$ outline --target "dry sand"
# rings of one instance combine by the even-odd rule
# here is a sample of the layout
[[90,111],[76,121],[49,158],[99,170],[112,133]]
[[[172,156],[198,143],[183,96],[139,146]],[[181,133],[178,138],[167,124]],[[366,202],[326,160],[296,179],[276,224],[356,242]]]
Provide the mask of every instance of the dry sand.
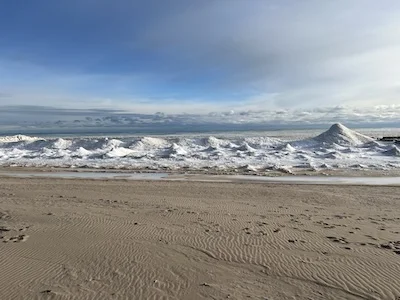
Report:
[[0,299],[276,299],[400,299],[400,187],[394,187],[286,185],[282,184],[136,181],[0,178]]

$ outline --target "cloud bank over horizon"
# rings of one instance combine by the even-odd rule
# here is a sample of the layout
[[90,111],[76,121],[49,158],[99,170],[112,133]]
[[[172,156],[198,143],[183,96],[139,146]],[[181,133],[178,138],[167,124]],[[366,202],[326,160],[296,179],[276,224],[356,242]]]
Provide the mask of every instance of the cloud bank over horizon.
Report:
[[143,130],[150,132],[161,129],[171,133],[195,130],[217,131],[242,130],[263,130],[285,128],[318,128],[327,127],[334,123],[343,123],[349,126],[362,127],[400,127],[400,121],[398,117],[400,113],[400,105],[383,105],[369,108],[354,108],[341,106],[306,109],[253,110],[241,111],[212,112],[205,114],[194,114],[180,113],[168,114],[160,112],[150,114],[138,113],[123,110],[103,109],[63,109],[45,106],[0,106],[0,129],[3,135],[10,131],[16,133],[28,130],[39,133],[49,130],[85,128],[97,133],[107,128],[135,130]]
[[31,113],[51,116],[36,109],[40,106],[58,108],[57,112],[68,118],[70,109],[88,110],[99,109],[144,115],[151,115],[160,112],[170,115],[192,114],[202,121],[246,122],[323,122],[326,118],[330,120],[349,118],[350,122],[394,122],[399,119],[400,83],[400,2],[391,0],[377,2],[372,0],[304,1],[287,0],[279,1],[214,0],[194,1],[173,0],[166,3],[158,1],[95,0],[39,0],[21,4],[16,1],[1,1],[0,6],[0,104],[2,108],[3,124],[12,121],[10,116],[16,117],[18,113],[9,111],[10,106],[19,106],[22,112],[27,106],[36,107]]

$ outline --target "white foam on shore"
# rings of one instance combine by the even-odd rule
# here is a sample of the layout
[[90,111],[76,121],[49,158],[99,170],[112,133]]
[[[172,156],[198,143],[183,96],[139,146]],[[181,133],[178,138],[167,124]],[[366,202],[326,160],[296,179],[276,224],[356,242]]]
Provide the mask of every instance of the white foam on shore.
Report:
[[328,130],[313,138],[294,141],[283,140],[262,136],[247,137],[243,136],[227,137],[201,136],[179,137],[127,137],[115,139],[103,138],[47,138],[29,137],[20,135],[0,138],[0,166],[55,167],[80,168],[79,167],[124,169],[141,170],[210,170],[208,169],[235,171],[239,173],[263,173],[269,170],[281,170],[286,173],[292,173],[296,170],[303,169],[310,171],[350,169],[357,170],[390,170],[400,168],[399,149],[392,144],[380,143],[369,137],[352,130],[341,124],[334,124]]

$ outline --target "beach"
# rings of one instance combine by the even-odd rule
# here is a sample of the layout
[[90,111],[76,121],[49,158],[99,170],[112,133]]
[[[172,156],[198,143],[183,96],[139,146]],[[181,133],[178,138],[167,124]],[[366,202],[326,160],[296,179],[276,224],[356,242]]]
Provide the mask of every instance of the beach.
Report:
[[199,182],[185,181],[41,178],[2,178],[0,186],[0,299],[400,299],[400,186],[325,185],[254,182]]

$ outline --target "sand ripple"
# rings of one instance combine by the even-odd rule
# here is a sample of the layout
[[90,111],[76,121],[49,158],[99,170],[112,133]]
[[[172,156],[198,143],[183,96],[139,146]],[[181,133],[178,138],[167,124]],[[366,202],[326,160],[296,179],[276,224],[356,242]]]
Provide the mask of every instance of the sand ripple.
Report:
[[0,299],[246,299],[400,299],[400,217],[399,187],[331,187],[283,185],[174,182],[141,182],[25,179],[4,179],[0,192],[0,258],[1,264]]

